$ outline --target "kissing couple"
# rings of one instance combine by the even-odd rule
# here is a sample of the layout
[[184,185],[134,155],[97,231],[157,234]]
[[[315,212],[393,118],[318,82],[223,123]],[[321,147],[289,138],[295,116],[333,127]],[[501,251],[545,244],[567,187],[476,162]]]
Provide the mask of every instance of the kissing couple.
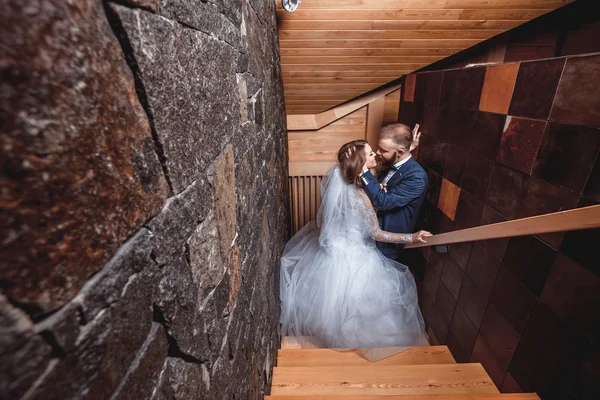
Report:
[[[424,170],[411,156],[410,151],[417,147],[420,134],[416,125],[414,130],[403,124],[392,124],[382,128],[376,154],[365,140],[356,140],[342,145],[337,155],[338,164],[328,171],[321,184],[321,204],[316,221],[311,222],[298,231],[286,245],[281,260],[280,286],[282,311],[280,319],[282,336],[294,336],[303,347],[321,347],[337,349],[351,349],[402,348],[427,344],[428,340],[419,306],[415,281],[407,266],[397,261],[405,244],[424,242],[433,235],[426,231],[412,233],[427,188],[428,178]],[[366,356],[370,359],[379,359],[382,355]]]

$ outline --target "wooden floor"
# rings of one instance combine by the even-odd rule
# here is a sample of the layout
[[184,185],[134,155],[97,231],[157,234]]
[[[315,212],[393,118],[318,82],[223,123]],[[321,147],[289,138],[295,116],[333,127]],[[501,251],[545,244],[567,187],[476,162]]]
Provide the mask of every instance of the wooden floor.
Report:
[[[375,362],[368,361],[360,350],[340,351],[320,348],[302,349],[294,338],[284,338],[277,359],[277,365],[273,370],[271,395],[264,398],[268,400],[435,400],[456,400],[460,399],[483,400],[540,400],[536,394],[500,394],[481,364],[475,363],[457,364],[446,346],[432,346],[414,347]],[[384,352],[391,349],[379,349]]]

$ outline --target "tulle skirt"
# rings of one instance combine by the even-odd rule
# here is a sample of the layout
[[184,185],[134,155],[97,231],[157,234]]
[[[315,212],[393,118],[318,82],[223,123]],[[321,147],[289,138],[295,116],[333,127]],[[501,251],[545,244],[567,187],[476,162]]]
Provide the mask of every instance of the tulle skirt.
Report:
[[281,293],[282,311],[280,320],[282,336],[295,336],[301,338],[310,338],[305,342],[308,347],[322,347],[338,349],[360,349],[419,346],[428,344],[423,319],[419,308],[415,281],[407,267],[387,258],[376,248],[375,243],[367,240],[349,240],[342,235],[325,248],[319,245],[319,230],[313,221],[300,230],[287,244],[281,262]]

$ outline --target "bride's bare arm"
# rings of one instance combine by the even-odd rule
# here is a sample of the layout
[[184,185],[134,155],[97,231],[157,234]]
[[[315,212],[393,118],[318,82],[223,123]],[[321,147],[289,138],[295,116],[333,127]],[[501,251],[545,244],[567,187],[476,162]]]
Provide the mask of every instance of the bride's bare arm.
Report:
[[424,238],[432,236],[429,232],[421,231],[413,234],[409,233],[394,233],[381,230],[375,211],[367,195],[361,190],[357,190],[359,200],[359,204],[367,222],[369,225],[368,227],[372,237],[375,241],[400,244],[410,244],[416,242],[425,242]]

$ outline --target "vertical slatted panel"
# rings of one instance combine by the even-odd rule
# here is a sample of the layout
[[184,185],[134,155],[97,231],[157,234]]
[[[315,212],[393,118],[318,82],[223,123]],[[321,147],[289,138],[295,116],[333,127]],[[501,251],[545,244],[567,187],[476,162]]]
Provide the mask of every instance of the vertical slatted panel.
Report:
[[289,180],[290,200],[291,207],[292,228],[294,234],[309,222],[315,220],[321,203],[321,194],[320,187],[323,176],[291,176]]

